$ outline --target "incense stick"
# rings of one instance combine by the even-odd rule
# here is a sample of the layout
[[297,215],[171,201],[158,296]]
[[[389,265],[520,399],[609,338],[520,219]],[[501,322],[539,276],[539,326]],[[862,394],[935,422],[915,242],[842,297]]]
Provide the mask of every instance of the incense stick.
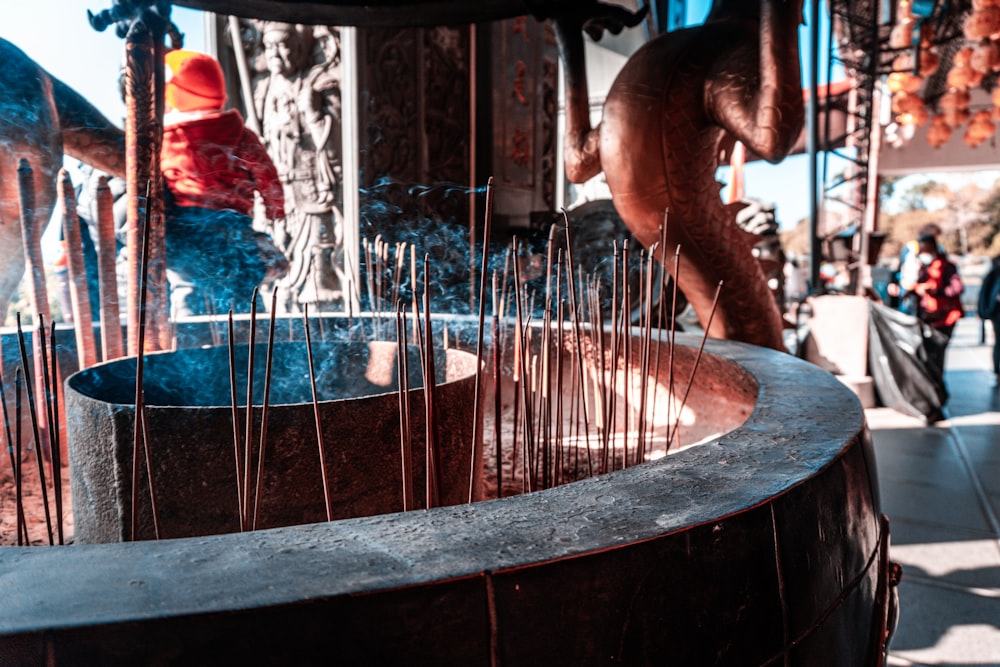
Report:
[[[582,347],[582,329],[578,310],[583,304],[578,301],[573,276],[574,264],[571,232],[568,211],[563,207],[562,211],[565,228],[567,281],[569,304],[574,332],[574,344],[576,352],[578,371],[581,382],[581,387],[585,385],[585,374]],[[585,444],[588,460],[589,474],[593,475],[593,470],[589,435],[590,427],[589,410],[585,396],[582,404]]]
[[477,347],[476,352],[476,372],[473,409],[473,440],[471,456],[471,466],[469,476],[469,485],[468,502],[473,501],[477,465],[478,459],[482,457],[482,430],[479,425],[483,372],[483,354],[484,350],[486,294],[488,275],[489,245],[492,232],[492,215],[494,182],[492,175],[488,180],[486,188],[486,207],[483,238],[483,245],[480,276]]
[[31,384],[31,377],[28,368],[28,359],[19,311],[16,316],[17,332],[22,365],[25,377],[25,387],[28,400],[28,406],[41,488],[48,537],[50,546],[54,544],[52,525],[49,507],[48,494],[41,449],[42,449],[38,420],[34,396]]
[[[50,471],[52,478],[57,539],[59,545],[64,545],[64,536],[62,520],[61,452],[56,437],[58,429],[58,418],[54,413],[53,387],[50,378],[45,327],[40,313],[37,332],[38,341],[37,345],[40,352],[45,392],[45,413],[47,417],[48,426],[50,459]],[[52,378],[55,378],[56,366],[54,362],[52,366]],[[55,361],[55,350],[53,346],[53,362]]]
[[397,301],[397,352],[398,356],[397,367],[397,383],[400,418],[401,477],[403,512],[414,508],[411,426],[410,428],[410,404],[408,366],[408,356],[406,312],[401,301]]
[[558,486],[561,482],[563,467],[563,368],[564,346],[564,305],[562,296],[563,254],[561,248],[558,254],[556,276],[557,331],[556,348],[556,376],[557,380],[555,389],[556,405],[554,441],[556,449],[554,456],[553,484]]
[[502,379],[502,345],[500,335],[500,320],[497,287],[498,272],[494,270],[492,276],[492,365],[494,404],[494,437],[497,483],[497,498],[502,497],[503,493],[502,419],[502,395],[501,391]]
[[[551,488],[555,483],[555,440],[553,381],[553,349],[554,341],[553,318],[556,314],[553,304],[557,302],[559,297],[558,290],[560,283],[559,277],[562,269],[562,250],[556,251],[554,240],[558,225],[554,224],[550,227],[547,241],[546,264],[546,295],[545,316],[543,324],[541,388],[543,409],[540,441],[544,449],[542,453],[543,470],[542,475],[544,488]],[[556,289],[553,294],[553,267],[555,265]]]
[[379,335],[378,332],[375,314],[376,309],[375,298],[372,251],[371,243],[365,237],[363,240],[363,252],[365,261],[366,275],[366,283],[369,305],[369,312],[372,319],[373,337],[377,339]]
[[[620,340],[624,365],[622,373],[623,377],[623,437],[622,468],[627,468],[629,435],[631,431],[630,414],[630,394],[632,359],[632,323],[631,286],[629,280],[629,268],[628,264],[629,252],[629,245],[627,237],[623,243],[622,262],[622,332]],[[615,384],[611,385],[616,388]]]
[[248,348],[248,366],[246,415],[246,425],[244,435],[244,455],[243,488],[244,496],[242,505],[245,513],[244,520],[244,525],[249,527],[251,522],[250,505],[250,496],[252,456],[253,406],[254,378],[254,371],[258,288],[255,287],[252,294]]
[[272,376],[273,348],[274,344],[277,290],[272,292],[272,297],[265,367],[265,382],[262,408],[260,442],[258,450],[258,461],[252,527],[253,531],[257,529],[262,493],[269,407]]
[[155,538],[160,539],[159,524],[151,456],[147,435],[144,393],[144,372],[146,309],[148,285],[148,268],[150,244],[151,194],[152,182],[148,180],[146,191],[140,272],[137,352],[136,357],[136,394],[134,423],[132,495],[132,529],[131,540],[135,541],[138,529],[138,504],[139,458],[140,449],[144,451]]
[[426,441],[426,484],[427,508],[435,507],[440,504],[440,459],[438,445],[438,436],[435,399],[436,372],[434,353],[433,333],[431,316],[429,255],[425,254],[424,261],[424,279],[423,283],[425,360],[424,365],[425,425]]
[[231,408],[234,443],[234,453],[236,477],[237,501],[240,531],[245,532],[242,473],[243,464],[241,460],[241,439],[239,425],[239,412],[236,386],[235,343],[233,310],[231,307],[228,312],[228,350]]
[[398,309],[401,278],[405,261],[407,242],[397,242],[394,247],[394,266],[392,282],[391,304],[396,304]]
[[11,468],[12,474],[16,476],[17,468],[17,464],[14,453],[14,442],[11,433],[10,422],[4,386],[4,380],[1,368],[0,370],[0,408],[2,408],[2,415],[4,426],[4,430]]
[[638,449],[635,461],[636,465],[644,460],[647,447],[647,416],[651,344],[652,322],[653,265],[658,244],[654,243],[650,250],[647,260],[645,280],[644,320],[642,330],[642,350],[640,364],[640,401],[638,423]]
[[675,379],[674,374],[675,362],[676,319],[677,297],[677,289],[681,268],[681,246],[677,245],[675,252],[675,260],[672,303],[671,308],[671,318],[670,347],[668,359],[668,412],[666,428],[666,451],[669,452],[672,438],[672,430],[681,416],[678,411],[675,415],[676,400],[675,395]]
[[[723,281],[719,281],[713,300],[711,310],[705,326],[705,330],[702,338],[699,347],[682,400],[678,409],[678,420],[691,390],[694,380],[703,352],[718,303],[719,298],[723,285]],[[673,435],[677,436],[678,446],[680,445],[678,433],[679,431],[679,422],[675,427]],[[672,442],[668,439],[667,447],[668,452]]]
[[[515,304],[516,325],[515,348],[517,371],[514,388],[519,389],[515,397],[515,404],[520,407],[523,414],[524,433],[522,435],[522,489],[529,491],[533,489],[533,480],[531,480],[532,463],[530,453],[530,446],[532,441],[530,385],[529,380],[525,339],[527,334],[527,326],[524,320],[522,284],[520,270],[520,263],[517,238],[515,237],[512,242],[514,284],[513,293]],[[515,413],[515,434],[518,429],[517,411]]]
[[55,474],[54,480],[56,500],[57,523],[60,533],[60,545],[63,545],[63,508],[61,467],[62,469],[59,405],[59,383],[56,335],[56,323],[50,322],[51,376],[53,384],[52,391],[52,414],[53,428],[49,435],[53,450],[53,461],[59,461],[54,466],[59,472]]
[[304,323],[313,411],[316,431],[325,506],[327,521],[333,521],[332,503],[330,494],[326,452],[318,397],[315,378],[314,364],[308,315],[308,302],[304,306],[303,319]]
[[15,495],[18,529],[18,546],[30,545],[30,540],[28,536],[23,504],[22,465],[22,421],[21,417],[22,409],[21,389],[22,385],[22,367],[18,366],[15,370],[15,441],[16,445],[15,458],[16,463],[14,476],[15,480]]
[[[664,318],[664,299],[665,277],[670,274],[667,270],[667,244],[666,246],[668,213],[665,209],[663,222],[660,229],[660,241],[658,245],[660,266],[659,289],[659,297],[657,301],[657,338],[656,357],[653,377],[655,377],[652,401],[653,405],[653,411],[650,419],[651,425],[650,431],[654,431],[654,439],[655,437],[656,409],[658,405],[657,395],[659,388],[660,368],[663,344]],[[669,421],[669,404],[672,398],[668,393],[667,401],[668,405],[668,423]],[[676,324],[672,320],[669,325],[672,329]]]

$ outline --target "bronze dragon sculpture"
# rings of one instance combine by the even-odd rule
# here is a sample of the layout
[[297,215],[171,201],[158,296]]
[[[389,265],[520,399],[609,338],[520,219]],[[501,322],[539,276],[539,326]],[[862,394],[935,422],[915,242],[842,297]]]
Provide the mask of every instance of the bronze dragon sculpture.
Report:
[[18,179],[18,170],[21,159],[26,160],[33,172],[36,225],[39,231],[47,224],[56,200],[57,173],[63,165],[64,153],[114,175],[125,176],[125,150],[124,133],[74,90],[48,73],[17,47],[0,38],[0,60],[4,65],[0,70],[0,255],[4,260],[0,270],[0,320],[24,273],[25,259],[22,247]]
[[661,240],[661,228],[667,211],[665,263],[672,274],[674,247],[681,245],[681,266],[677,282],[704,325],[707,321],[719,281],[724,283],[708,334],[783,350],[783,321],[761,270],[751,251],[755,238],[735,225],[735,214],[743,204],[723,205],[714,175],[721,156],[729,153],[736,139],[770,163],[783,160],[801,132],[804,116],[797,32],[801,20],[802,0],[716,0],[704,25],[667,33],[645,44],[627,61],[608,94],[599,127],[591,128],[584,66],[582,30],[597,35],[604,26],[614,30],[630,20],[619,7],[609,11],[595,2],[585,3],[578,14],[554,17],[566,73],[566,169],[569,180],[580,183],[604,171],[615,207],[632,232],[648,248]]

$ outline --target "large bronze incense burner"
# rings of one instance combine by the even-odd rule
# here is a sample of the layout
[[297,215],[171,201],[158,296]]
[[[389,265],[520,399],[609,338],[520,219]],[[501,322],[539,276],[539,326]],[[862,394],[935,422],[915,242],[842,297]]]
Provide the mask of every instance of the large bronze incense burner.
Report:
[[[308,310],[304,314],[305,344],[291,317],[277,322],[273,300],[269,335],[287,331],[287,341],[255,344],[256,312],[222,345],[217,316],[167,324],[162,282],[136,254],[140,227],[154,242],[161,222],[156,198],[141,222],[138,186],[156,179],[157,70],[163,25],[149,33],[129,12],[155,3],[116,0],[101,21],[129,35],[130,145],[130,251],[128,329],[130,357],[82,369],[64,383],[75,523],[74,545],[0,548],[0,663],[7,664],[419,664],[586,664],[883,665],[895,611],[887,518],[882,517],[870,434],[856,396],[830,374],[781,352],[781,320],[732,207],[721,205],[713,170],[736,139],[765,159],[782,159],[802,122],[796,33],[801,2],[718,0],[706,25],[653,39],[629,61],[609,94],[600,127],[590,127],[580,37],[635,24],[643,15],[594,0],[491,0],[480,3],[401,1],[184,0],[180,5],[277,21],[398,27],[530,16],[554,20],[566,68],[567,166],[571,180],[605,171],[616,209],[639,241],[637,294],[630,292],[628,244],[614,250],[611,305],[576,273],[569,228],[562,248],[547,247],[544,294],[528,295],[516,238],[500,284],[494,273],[492,323],[485,322],[489,260],[482,260],[479,321],[431,311],[431,259],[425,254],[420,286],[414,247],[398,242],[395,253],[411,260],[408,295],[380,283],[382,272],[405,274],[375,240],[366,311],[316,317],[333,334],[310,344]],[[675,275],[712,339],[656,328],[675,319],[652,301],[654,262]],[[305,236],[323,264],[336,255],[332,239]],[[532,182],[549,178],[538,159],[517,165]],[[493,180],[489,181],[483,237],[492,240]],[[153,326],[143,341],[147,277]],[[170,332],[182,343],[172,352],[141,354],[168,347]]]
[[[887,528],[882,524],[869,434],[856,398],[829,374],[773,351],[711,340],[705,346],[718,372],[696,389],[699,405],[740,394],[755,383],[746,421],[699,445],[655,461],[544,491],[479,503],[244,533],[182,539],[41,549],[9,548],[0,552],[6,574],[0,583],[5,602],[0,619],[0,652],[16,664],[32,664],[48,656],[59,664],[151,662],[163,657],[212,663],[240,660],[299,663],[319,660],[333,645],[345,663],[454,661],[463,664],[587,664],[608,659],[642,663],[669,658],[683,664],[880,664],[888,605]],[[680,335],[677,357],[694,358],[697,340]]]

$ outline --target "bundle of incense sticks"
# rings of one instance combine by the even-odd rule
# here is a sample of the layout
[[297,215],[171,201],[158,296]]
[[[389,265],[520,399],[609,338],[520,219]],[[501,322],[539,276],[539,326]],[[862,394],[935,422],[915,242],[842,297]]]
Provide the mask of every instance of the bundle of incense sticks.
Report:
[[[680,418],[691,390],[705,344],[703,338],[681,397],[675,395],[674,367],[676,280],[668,319],[661,266],[676,276],[682,269],[681,247],[668,256],[665,215],[659,243],[635,253],[627,241],[609,245],[611,276],[587,275],[575,260],[572,228],[566,211],[562,225],[550,228],[545,254],[543,290],[534,292],[523,275],[524,247],[516,237],[503,250],[503,269],[491,268],[490,246],[493,179],[487,187],[487,211],[479,279],[476,355],[481,367],[476,379],[474,419],[483,410],[492,410],[492,448],[486,452],[483,429],[474,427],[468,500],[476,498],[473,482],[479,457],[491,456],[496,478],[496,496],[539,490],[642,463],[655,451],[663,453],[680,446]],[[370,320],[366,333],[376,339],[395,338],[398,346],[396,376],[399,410],[401,497],[403,510],[439,506],[444,464],[438,442],[436,351],[441,334],[435,331],[431,304],[434,270],[426,253],[419,271],[414,244],[390,245],[378,236],[373,242],[364,241]],[[254,380],[258,292],[251,297],[246,403],[239,406],[232,310],[228,319],[231,413],[240,530],[255,530],[260,526],[267,456],[267,434],[277,295],[272,291],[262,404],[255,407]],[[24,384],[44,496],[46,487],[40,453],[48,446],[54,454],[51,472],[55,493],[56,533],[63,542],[61,492],[59,487],[58,402],[54,325],[51,336],[51,374],[46,352],[45,329],[39,317],[38,364],[43,371],[45,425],[54,442],[43,442],[20,321],[22,358],[16,373],[16,427],[13,439],[1,379],[0,394],[10,457],[21,503],[21,391]],[[132,488],[132,539],[137,539],[142,471],[146,476],[155,534],[160,538],[151,443],[143,392],[144,363],[141,352],[136,360],[136,408]],[[314,368],[312,328],[307,305],[303,317],[319,466],[323,479],[322,499],[328,521],[333,519],[336,489],[331,488],[327,440]],[[412,398],[409,347],[418,352],[424,404],[424,499],[416,500]],[[143,349],[146,281],[140,288],[138,323],[139,350]],[[19,504],[18,540],[27,544],[29,537]],[[147,272],[148,239],[143,235],[142,276]],[[400,296],[407,280],[413,297],[409,308]],[[46,497],[45,504],[49,543],[55,543]],[[666,382],[659,382],[661,363],[667,364]],[[444,332],[445,348],[453,344]]]

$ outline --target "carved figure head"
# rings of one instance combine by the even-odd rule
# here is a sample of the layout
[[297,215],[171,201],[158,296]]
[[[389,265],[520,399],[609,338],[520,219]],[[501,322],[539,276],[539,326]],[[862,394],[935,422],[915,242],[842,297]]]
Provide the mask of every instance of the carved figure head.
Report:
[[263,21],[260,25],[265,58],[268,69],[272,74],[290,76],[302,68],[304,64],[304,45],[301,35],[294,24],[269,21]]
[[219,64],[215,59],[208,55],[192,51],[178,49],[168,52],[165,57],[165,61],[172,75],[166,83],[165,92],[165,103],[178,111],[188,111],[210,109],[221,109],[226,102],[226,87],[223,73]]
[[327,26],[320,25],[313,28],[313,37],[315,41],[315,50],[318,51],[316,58],[318,62],[336,64],[340,62],[340,40],[339,33],[333,31]]

